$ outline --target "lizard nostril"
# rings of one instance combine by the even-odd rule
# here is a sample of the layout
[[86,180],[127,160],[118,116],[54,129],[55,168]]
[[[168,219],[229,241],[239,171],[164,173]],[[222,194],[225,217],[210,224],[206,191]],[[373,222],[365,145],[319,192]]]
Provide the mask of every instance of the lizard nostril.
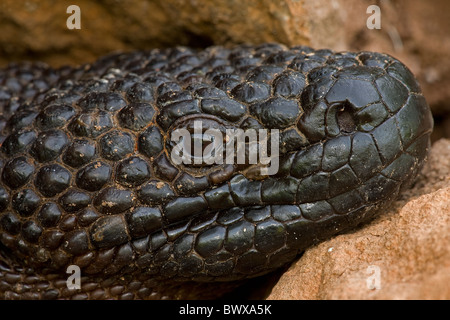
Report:
[[356,120],[351,106],[350,103],[347,102],[343,104],[338,109],[336,114],[337,122],[339,126],[341,132],[350,133],[355,131],[357,126]]

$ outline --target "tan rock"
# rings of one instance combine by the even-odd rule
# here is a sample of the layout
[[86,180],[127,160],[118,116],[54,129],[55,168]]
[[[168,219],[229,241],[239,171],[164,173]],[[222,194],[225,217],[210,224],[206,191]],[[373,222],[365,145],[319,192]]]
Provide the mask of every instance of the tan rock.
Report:
[[[389,211],[384,213],[370,224],[352,233],[337,236],[310,249],[283,275],[273,289],[268,299],[450,299],[450,140],[441,140],[433,145],[429,161],[415,187],[396,202]],[[373,282],[378,275],[379,282]]]

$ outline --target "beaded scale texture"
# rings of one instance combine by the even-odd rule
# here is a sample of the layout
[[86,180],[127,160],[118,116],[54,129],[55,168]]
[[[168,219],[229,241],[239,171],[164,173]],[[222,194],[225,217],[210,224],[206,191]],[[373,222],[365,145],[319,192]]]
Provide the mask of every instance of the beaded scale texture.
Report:
[[[54,69],[42,64],[14,64],[0,70],[0,168],[0,299],[109,298],[148,298],[150,284],[156,279],[208,281],[230,281],[263,275],[286,264],[311,245],[369,221],[414,181],[427,155],[433,123],[429,108],[413,75],[401,62],[387,55],[372,52],[340,53],[301,46],[288,48],[275,43],[256,46],[215,47],[199,50],[184,47],[108,55],[91,64]],[[278,172],[272,176],[257,176],[252,164],[219,164],[196,166],[174,163],[171,158],[170,133],[176,128],[188,128],[196,119],[211,128],[280,129],[280,163]],[[66,286],[68,265],[80,266],[84,284],[81,291],[70,291]]]

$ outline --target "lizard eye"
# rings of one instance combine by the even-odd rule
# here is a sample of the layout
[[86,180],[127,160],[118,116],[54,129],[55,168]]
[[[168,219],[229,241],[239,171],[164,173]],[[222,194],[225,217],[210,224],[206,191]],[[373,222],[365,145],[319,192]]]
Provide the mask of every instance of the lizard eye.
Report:
[[196,116],[179,121],[174,125],[169,136],[168,146],[172,156],[172,161],[179,165],[193,169],[198,168],[207,168],[215,166],[222,163],[218,163],[218,159],[223,160],[223,153],[226,143],[226,130],[224,124],[220,123],[214,119]]
[[190,133],[190,140],[183,137],[181,137],[181,142],[183,145],[183,151],[187,152],[187,156],[193,160],[193,165],[206,165],[214,162],[214,158],[218,153],[223,151],[223,144],[225,141],[220,131],[217,131],[215,135],[210,133],[212,132],[204,131],[201,133]]

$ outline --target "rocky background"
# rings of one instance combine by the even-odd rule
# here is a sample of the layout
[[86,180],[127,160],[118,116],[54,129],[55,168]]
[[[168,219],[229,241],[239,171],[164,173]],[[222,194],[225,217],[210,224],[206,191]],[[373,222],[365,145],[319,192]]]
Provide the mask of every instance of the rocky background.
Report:
[[[437,299],[450,299],[450,141],[441,138],[450,138],[450,1],[446,0],[245,0],[98,0],[70,0],[1,0],[0,5],[0,67],[10,62],[27,60],[44,61],[54,66],[86,63],[112,51],[125,51],[182,45],[205,47],[213,44],[228,45],[239,43],[281,42],[287,45],[309,45],[315,48],[328,48],[336,50],[369,50],[389,53],[409,66],[418,79],[435,117],[434,143],[429,162],[413,189],[402,197],[392,208],[369,226],[353,233],[336,237],[309,250],[288,270],[282,274],[265,277],[240,290],[242,297],[266,297],[273,299]],[[77,4],[81,9],[81,30],[69,30],[66,25],[68,5]],[[381,9],[381,29],[367,29],[366,22],[370,15],[366,13],[367,6],[377,4]],[[373,266],[378,267],[381,277],[381,288],[368,290],[366,280],[374,271]]]

